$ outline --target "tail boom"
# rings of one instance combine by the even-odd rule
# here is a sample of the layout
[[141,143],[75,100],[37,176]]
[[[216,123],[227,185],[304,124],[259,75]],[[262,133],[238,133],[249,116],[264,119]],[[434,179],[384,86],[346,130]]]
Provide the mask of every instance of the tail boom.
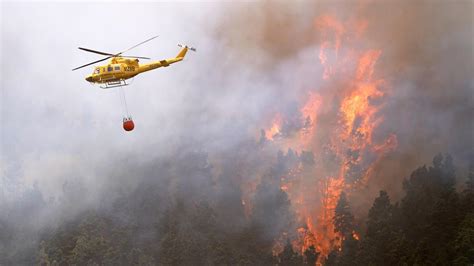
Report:
[[153,62],[146,64],[140,65],[138,71],[138,73],[142,73],[148,71],[161,67],[167,67],[171,64],[179,62],[183,60],[188,50],[195,51],[197,50],[193,47],[189,47],[186,45],[178,44],[178,46],[182,48],[176,57],[168,59]]

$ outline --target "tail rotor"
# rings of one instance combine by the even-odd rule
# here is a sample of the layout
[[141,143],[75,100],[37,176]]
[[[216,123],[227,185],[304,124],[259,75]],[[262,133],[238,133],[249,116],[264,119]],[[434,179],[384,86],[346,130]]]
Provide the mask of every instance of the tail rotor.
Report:
[[192,51],[196,52],[196,48],[195,47],[191,47],[183,44],[178,44],[178,46],[182,48],[186,48]]

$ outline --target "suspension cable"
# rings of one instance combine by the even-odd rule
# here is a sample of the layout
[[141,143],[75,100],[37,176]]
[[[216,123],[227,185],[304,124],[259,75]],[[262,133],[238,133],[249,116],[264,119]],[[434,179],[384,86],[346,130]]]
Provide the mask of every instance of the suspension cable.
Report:
[[119,88],[122,105],[125,110],[126,118],[129,119],[130,117],[127,104],[126,99],[125,93],[122,85],[120,85]]

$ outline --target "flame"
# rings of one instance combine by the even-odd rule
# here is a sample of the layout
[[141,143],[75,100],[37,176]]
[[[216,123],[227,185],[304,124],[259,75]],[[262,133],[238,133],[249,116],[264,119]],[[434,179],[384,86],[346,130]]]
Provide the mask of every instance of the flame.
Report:
[[354,239],[359,240],[360,240],[360,239],[359,235],[355,232],[352,232],[352,235]]
[[280,115],[278,114],[274,117],[271,128],[269,130],[265,131],[265,137],[269,140],[274,140],[274,138],[278,136],[281,130],[282,124],[282,119]]
[[317,215],[316,222],[317,220],[317,226],[315,227],[316,237],[316,246],[322,254],[328,254],[334,246],[338,246],[341,244],[339,242],[340,236],[336,234],[334,230],[334,226],[332,220],[337,202],[338,198],[344,187],[344,180],[341,176],[337,178],[329,177],[320,181],[320,192],[322,196],[322,202],[321,209]]
[[[372,133],[375,127],[382,121],[374,116],[378,110],[376,106],[372,105],[370,101],[377,99],[383,96],[383,94],[378,88],[383,81],[372,81],[372,75],[374,70],[374,66],[380,54],[380,50],[371,50],[362,55],[359,61],[356,73],[356,78],[353,91],[343,99],[340,110],[342,114],[346,129],[345,133],[342,138],[347,139],[352,135],[357,136],[356,141],[359,140],[359,145],[363,145],[370,144],[372,139]],[[356,119],[361,119],[359,127],[356,124]]]
[[317,114],[321,106],[322,98],[317,94],[311,91],[308,96],[308,100],[300,110],[301,113],[304,120],[304,124],[303,129],[301,133],[301,138],[304,146],[307,146],[311,140],[311,137],[314,136],[316,123],[317,123]]
[[[298,217],[305,225],[297,229],[297,239],[293,241],[294,248],[303,253],[309,246],[314,245],[324,258],[332,249],[341,249],[342,236],[334,231],[333,218],[336,205],[341,192],[346,192],[350,198],[351,192],[363,187],[374,177],[374,167],[390,152],[397,148],[398,143],[396,134],[390,134],[381,140],[380,136],[374,139],[374,134],[383,122],[381,111],[384,106],[384,100],[390,93],[390,85],[383,79],[376,77],[377,62],[382,55],[382,49],[361,49],[357,41],[363,38],[365,30],[368,26],[366,20],[350,20],[343,22],[332,16],[326,15],[316,19],[315,27],[322,39],[318,54],[319,62],[323,68],[322,75],[324,86],[320,88],[309,90],[301,102],[300,112],[303,126],[297,135],[283,136],[289,140],[284,143],[296,143],[296,147],[302,151],[312,151],[316,161],[312,169],[307,169],[300,164],[294,169],[288,170],[288,178],[281,178],[281,189],[287,192]],[[272,140],[281,132],[282,121],[287,118],[280,112],[275,117],[270,128],[265,132],[267,139]],[[353,231],[353,237],[358,240],[360,235]],[[276,146],[283,144],[273,142]]]
[[[335,67],[331,65],[328,54],[325,50],[333,48],[335,52],[334,56],[337,58],[338,54],[341,44],[342,37],[345,31],[343,24],[333,17],[328,15],[325,15],[316,20],[316,27],[319,31],[321,35],[327,41],[323,41],[320,47],[319,56],[320,61],[324,68],[323,79],[328,80],[332,75]],[[335,40],[332,42],[328,40],[332,36]]]

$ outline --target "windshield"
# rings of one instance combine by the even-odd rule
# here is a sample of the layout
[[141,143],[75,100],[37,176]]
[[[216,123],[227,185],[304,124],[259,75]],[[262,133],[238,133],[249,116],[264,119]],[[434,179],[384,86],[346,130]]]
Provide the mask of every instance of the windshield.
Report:
[[98,67],[94,70],[93,74],[99,74],[100,72],[100,68]]

